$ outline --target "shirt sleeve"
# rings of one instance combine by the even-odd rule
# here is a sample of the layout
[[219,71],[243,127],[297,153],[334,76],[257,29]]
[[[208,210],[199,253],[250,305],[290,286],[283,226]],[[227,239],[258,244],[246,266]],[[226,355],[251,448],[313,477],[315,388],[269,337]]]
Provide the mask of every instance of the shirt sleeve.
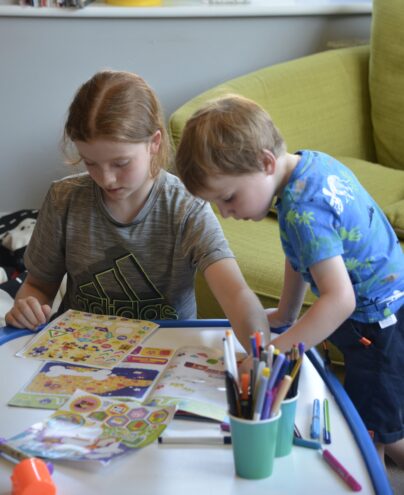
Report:
[[343,254],[344,250],[340,229],[340,220],[333,210],[326,207],[324,203],[320,204],[315,203],[311,204],[298,204],[292,209],[288,211],[284,220],[283,225],[282,239],[286,255],[291,261],[293,268],[302,273],[307,273],[310,267],[314,264],[329,258]]
[[47,282],[60,282],[66,272],[65,261],[65,237],[63,225],[63,216],[65,213],[57,201],[57,195],[54,184],[48,192],[40,209],[35,227],[31,238],[24,255],[24,262],[27,269],[33,276]]
[[187,215],[185,216],[182,227],[183,235],[183,249],[185,255],[189,255],[192,263],[199,271],[204,272],[207,267],[215,262],[225,258],[234,258],[234,255],[229,246],[219,222],[209,203],[199,200],[195,200]]

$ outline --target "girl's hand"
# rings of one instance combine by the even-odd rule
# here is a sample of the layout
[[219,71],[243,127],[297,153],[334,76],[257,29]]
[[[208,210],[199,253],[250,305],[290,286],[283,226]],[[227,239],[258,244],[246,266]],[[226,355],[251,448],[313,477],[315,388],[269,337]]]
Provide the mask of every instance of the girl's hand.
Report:
[[46,304],[41,305],[37,298],[30,296],[29,297],[16,299],[13,307],[6,314],[5,318],[6,324],[18,328],[27,328],[34,331],[39,325],[43,325],[49,321],[51,314],[51,307]]

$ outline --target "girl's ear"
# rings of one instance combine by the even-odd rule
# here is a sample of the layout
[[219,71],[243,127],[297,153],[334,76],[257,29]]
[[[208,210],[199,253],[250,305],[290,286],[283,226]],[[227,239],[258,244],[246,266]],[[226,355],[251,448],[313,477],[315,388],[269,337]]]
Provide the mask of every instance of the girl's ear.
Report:
[[150,150],[151,154],[157,154],[158,151],[160,146],[162,137],[161,132],[160,130],[157,130],[153,135],[150,142]]
[[273,175],[275,171],[276,162],[276,158],[274,154],[269,150],[268,149],[264,149],[262,153],[262,163],[264,172],[268,175]]

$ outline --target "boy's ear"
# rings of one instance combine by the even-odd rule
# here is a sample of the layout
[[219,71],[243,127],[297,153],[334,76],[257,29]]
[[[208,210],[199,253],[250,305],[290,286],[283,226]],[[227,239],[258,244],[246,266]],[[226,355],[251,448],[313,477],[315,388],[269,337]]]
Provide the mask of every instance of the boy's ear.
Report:
[[262,155],[262,163],[264,171],[267,175],[271,175],[274,173],[276,164],[276,158],[274,154],[269,150],[268,149],[264,149]]
[[155,154],[158,152],[161,142],[162,137],[161,132],[160,130],[157,130],[153,135],[150,142],[150,150],[151,154]]

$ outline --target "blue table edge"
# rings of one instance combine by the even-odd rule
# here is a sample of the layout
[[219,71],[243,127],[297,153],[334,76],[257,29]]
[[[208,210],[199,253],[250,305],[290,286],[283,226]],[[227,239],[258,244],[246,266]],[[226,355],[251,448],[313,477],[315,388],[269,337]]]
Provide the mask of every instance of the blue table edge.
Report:
[[[392,489],[388,480],[387,475],[368,432],[358,413],[355,408],[338,379],[326,365],[317,350],[313,348],[305,353],[334,397],[344,417],[347,422],[361,452],[374,488],[376,495],[393,495]],[[219,328],[223,327],[227,328],[231,326],[227,319],[193,319],[189,320],[152,320],[163,328],[174,328],[197,327],[205,328],[212,327]],[[0,345],[1,345],[13,339],[34,333],[27,329],[18,329],[5,326],[0,328]],[[273,332],[281,333],[286,329],[272,329]]]

